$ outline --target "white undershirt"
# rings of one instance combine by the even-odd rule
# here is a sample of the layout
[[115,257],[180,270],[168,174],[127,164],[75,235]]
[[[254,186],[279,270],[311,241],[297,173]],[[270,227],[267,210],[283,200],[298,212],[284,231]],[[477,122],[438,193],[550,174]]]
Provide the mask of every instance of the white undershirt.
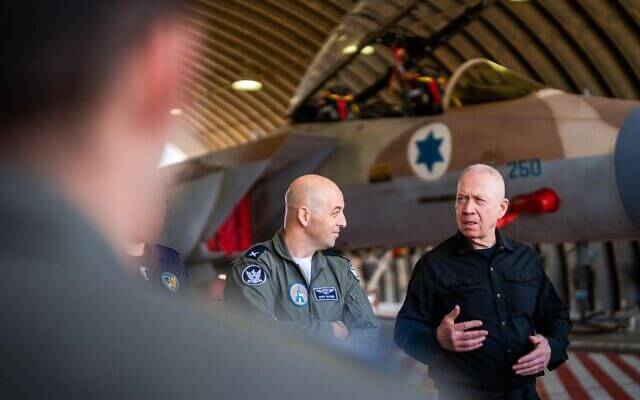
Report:
[[294,260],[298,266],[305,279],[308,285],[309,284],[310,284],[311,273],[311,269],[312,257],[302,258],[293,257]]

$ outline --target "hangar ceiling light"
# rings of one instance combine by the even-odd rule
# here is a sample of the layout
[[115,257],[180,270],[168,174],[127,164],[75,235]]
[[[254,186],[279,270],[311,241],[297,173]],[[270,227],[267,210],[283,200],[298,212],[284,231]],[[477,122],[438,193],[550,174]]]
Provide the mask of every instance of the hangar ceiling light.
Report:
[[231,85],[232,88],[237,91],[258,91],[262,89],[263,85],[262,83],[256,80],[246,79],[234,81]]
[[375,53],[375,49],[373,46],[369,45],[366,45],[360,52],[360,53],[367,56]]
[[357,50],[357,45],[351,45],[344,47],[342,51],[343,54],[352,54],[356,52]]
[[[350,45],[345,47],[344,47],[342,51],[343,54],[352,54],[358,51],[358,45]],[[373,46],[367,45],[360,50],[360,53],[364,55],[371,55],[375,53],[375,49]]]

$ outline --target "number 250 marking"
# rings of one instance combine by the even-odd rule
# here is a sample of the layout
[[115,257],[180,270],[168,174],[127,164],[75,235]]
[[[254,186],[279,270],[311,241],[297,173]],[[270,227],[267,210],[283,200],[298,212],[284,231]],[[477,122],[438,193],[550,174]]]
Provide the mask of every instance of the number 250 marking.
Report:
[[514,179],[520,178],[537,177],[541,175],[541,161],[538,159],[532,159],[528,160],[524,160],[512,161],[508,162],[509,172],[509,178]]

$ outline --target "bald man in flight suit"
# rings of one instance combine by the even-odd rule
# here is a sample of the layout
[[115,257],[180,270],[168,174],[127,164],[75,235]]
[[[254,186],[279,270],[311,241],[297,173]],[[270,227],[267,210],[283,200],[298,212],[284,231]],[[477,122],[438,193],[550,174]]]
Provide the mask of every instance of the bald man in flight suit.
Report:
[[294,332],[323,337],[334,337],[348,340],[357,345],[371,345],[377,340],[379,325],[367,297],[361,287],[358,275],[348,259],[328,249],[333,247],[340,232],[347,224],[344,212],[344,201],[342,193],[336,184],[329,179],[316,175],[305,175],[293,181],[285,196],[286,207],[284,228],[276,233],[272,240],[255,245],[233,263],[225,291],[225,300],[237,307],[251,318],[274,321],[275,325]]

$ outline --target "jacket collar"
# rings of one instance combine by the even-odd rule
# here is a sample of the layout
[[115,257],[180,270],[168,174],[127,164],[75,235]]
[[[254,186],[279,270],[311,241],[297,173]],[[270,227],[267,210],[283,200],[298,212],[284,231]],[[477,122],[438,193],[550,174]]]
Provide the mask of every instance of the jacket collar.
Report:
[[294,263],[292,256],[291,256],[284,240],[284,229],[280,228],[273,237],[272,241],[274,248],[276,252],[280,257]]
[[[276,252],[281,258],[295,264],[295,262],[288,249],[284,240],[284,228],[280,228],[274,236],[272,240],[273,245]],[[312,258],[312,281],[322,268],[323,269],[327,264],[326,256],[324,255],[323,251],[316,251]]]
[[[469,242],[463,235],[459,230],[454,237],[455,243],[456,252],[460,254],[468,252],[474,250]],[[513,250],[513,245],[510,239],[503,235],[499,229],[496,229],[496,245],[498,250],[506,250],[512,252]]]

